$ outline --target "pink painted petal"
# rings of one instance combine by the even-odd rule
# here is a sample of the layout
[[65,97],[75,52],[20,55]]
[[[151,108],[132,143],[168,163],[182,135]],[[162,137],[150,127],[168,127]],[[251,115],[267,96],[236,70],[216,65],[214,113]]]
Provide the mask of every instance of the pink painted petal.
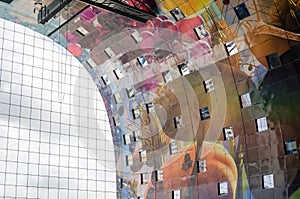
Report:
[[86,22],[92,22],[96,19],[96,15],[93,11],[92,8],[89,8],[85,10],[80,14],[80,19]]
[[78,57],[82,55],[82,49],[79,44],[69,44],[67,47],[67,49],[73,56]]
[[77,43],[78,39],[78,37],[73,34],[69,31],[66,31],[64,34],[64,36],[69,43]]
[[143,39],[139,44],[141,48],[144,52],[148,52],[152,50],[154,47],[155,41],[154,43],[153,33],[149,31],[144,31],[140,33],[140,34]]

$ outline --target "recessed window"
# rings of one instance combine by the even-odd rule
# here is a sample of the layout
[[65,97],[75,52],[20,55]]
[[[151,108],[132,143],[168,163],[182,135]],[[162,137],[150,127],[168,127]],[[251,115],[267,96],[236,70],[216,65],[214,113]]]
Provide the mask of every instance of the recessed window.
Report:
[[182,128],[183,127],[182,116],[180,115],[181,116],[176,116],[174,119],[175,128]]
[[114,96],[115,101],[117,104],[122,103],[122,99],[119,93],[116,93],[112,96]]
[[92,60],[94,59],[90,58],[86,60],[86,63],[92,68],[94,68],[98,65]]
[[115,54],[109,46],[108,48],[104,49],[104,51],[109,58],[115,57],[116,55]]
[[145,57],[143,56],[141,56],[137,58],[138,61],[142,68],[149,65]]
[[131,98],[135,96],[135,91],[133,87],[130,87],[126,88],[126,91],[129,98]]
[[142,41],[143,39],[139,32],[138,31],[134,31],[131,35],[134,40],[138,43]]
[[81,26],[75,30],[83,36],[85,36],[90,33],[86,30],[86,29]]
[[226,181],[224,182],[222,182],[218,183],[218,195],[224,195],[228,194],[228,182]]
[[235,7],[234,6],[234,10],[239,20],[241,20],[249,16],[250,16],[250,14],[247,8],[245,3],[243,3],[239,5]]
[[0,0],[3,2],[10,4],[13,0]]
[[109,79],[107,74],[103,74],[105,75],[101,76],[101,78],[103,82],[105,85],[109,85],[111,83],[110,79]]
[[184,76],[190,74],[190,72],[188,68],[187,63],[184,63],[177,65],[180,73],[183,77]]
[[180,199],[180,190],[175,190],[173,191],[172,192],[172,199]]
[[120,120],[118,116],[114,116],[113,119],[113,121],[115,126],[119,126],[120,124]]
[[223,128],[224,138],[224,140],[230,140],[234,139],[234,137],[233,128],[231,126]]
[[147,184],[148,182],[148,173],[142,173],[141,176],[141,184]]
[[173,154],[177,154],[178,152],[178,147],[176,142],[171,142],[169,145],[169,149],[171,156]]
[[300,10],[299,10],[295,12],[296,20],[297,18],[298,23],[300,23]]
[[129,166],[133,164],[133,159],[132,154],[128,155],[126,157],[126,165]]
[[140,112],[139,108],[135,108],[137,109],[132,109],[133,118],[136,119],[140,117]]
[[147,160],[147,152],[145,151],[141,151],[140,153],[139,151],[140,161],[141,162],[146,162]]
[[256,123],[257,131],[259,132],[263,131],[268,130],[267,118],[265,117],[260,118],[256,119]]
[[154,106],[152,102],[150,103],[148,103],[146,104],[147,114],[150,114],[155,112]]
[[163,171],[161,170],[157,170],[153,172],[156,172],[154,173],[155,181],[163,181]]
[[185,17],[181,10],[178,8],[176,8],[170,11],[172,16],[173,16],[176,21],[178,21],[184,18]]
[[290,139],[292,140],[288,140],[284,141],[284,145],[285,153],[286,155],[293,154],[298,154],[297,143],[295,139]]
[[127,186],[127,179],[125,176],[124,178],[120,178],[120,182],[121,188],[123,188]]
[[118,68],[118,69],[113,70],[113,71],[115,75],[118,80],[124,77],[124,75],[121,70],[121,69]]
[[139,131],[133,131],[134,141],[136,141],[141,140],[142,136],[141,137],[141,132]]
[[201,173],[206,172],[207,168],[206,167],[206,160],[199,160],[198,163],[198,172]]
[[162,72],[162,75],[165,83],[171,82],[173,79],[171,74],[169,70]]
[[204,82],[205,91],[208,93],[213,91],[214,90],[214,86],[213,81],[214,80],[210,79],[205,81]]
[[209,36],[209,34],[207,30],[205,29],[204,25],[201,25],[195,28],[194,29],[195,32],[199,40],[203,39],[204,38]]
[[235,41],[231,41],[227,43],[226,42],[225,47],[226,51],[228,56],[231,56],[237,53],[238,53],[238,51]]
[[200,111],[201,120],[205,120],[210,119],[210,117],[209,108],[207,107],[203,107],[205,108],[202,108],[198,111]]
[[281,62],[277,52],[274,53],[267,56],[266,57],[267,62],[270,69],[276,68],[277,67],[281,65]]
[[240,96],[241,104],[242,108],[244,108],[248,107],[252,105],[250,95],[251,94],[248,93],[244,94]]
[[124,143],[126,145],[130,144],[130,143],[134,142],[134,136],[132,134],[128,133],[123,135]]
[[274,178],[273,174],[269,174],[267,175],[263,175],[263,188],[265,189],[269,189],[274,188]]

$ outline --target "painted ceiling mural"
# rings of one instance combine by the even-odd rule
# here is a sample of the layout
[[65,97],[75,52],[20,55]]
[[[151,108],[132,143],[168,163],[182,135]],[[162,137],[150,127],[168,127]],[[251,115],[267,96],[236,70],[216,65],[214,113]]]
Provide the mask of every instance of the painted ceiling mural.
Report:
[[[106,105],[114,138],[119,198],[246,198],[284,198],[295,199],[300,197],[299,178],[300,109],[298,105],[300,98],[300,84],[299,80],[300,66],[300,25],[300,1],[294,0],[186,0],[160,0],[154,1],[123,1],[144,10],[155,10],[157,17],[143,23],[91,6],[86,9],[50,37],[66,48],[85,65],[96,83]],[[85,4],[77,2],[72,5],[73,13],[65,10],[55,19],[44,26],[23,19],[7,6],[2,8],[0,16],[28,26],[44,34],[51,32],[56,24],[80,10]]]

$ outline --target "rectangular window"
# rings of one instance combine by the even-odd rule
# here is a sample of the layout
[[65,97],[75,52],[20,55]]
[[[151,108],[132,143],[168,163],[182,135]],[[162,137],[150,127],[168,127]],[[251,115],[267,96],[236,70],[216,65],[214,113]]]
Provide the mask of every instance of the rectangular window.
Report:
[[120,125],[120,121],[118,116],[114,116],[113,119],[114,124],[115,126],[119,126]]
[[138,61],[142,68],[144,68],[144,67],[149,65],[145,57],[143,56],[141,56],[137,58]]
[[115,101],[117,104],[122,103],[122,99],[119,93],[115,93],[114,96]]
[[224,195],[228,194],[228,182],[226,181],[224,182],[222,182],[218,183],[218,195]]
[[132,154],[128,155],[126,157],[126,165],[129,166],[133,164],[133,159]]
[[134,31],[131,35],[132,37],[136,42],[137,43],[141,42],[143,39],[139,33],[138,31]]
[[174,141],[175,142],[171,142],[169,145],[169,149],[171,156],[173,154],[177,154],[178,152],[178,147],[176,142]]
[[126,88],[126,91],[129,98],[131,98],[135,96],[135,91],[133,87],[130,87]]
[[141,132],[139,131],[133,131],[134,142],[135,141],[141,140],[142,136],[141,138]]
[[174,119],[174,122],[175,128],[182,128],[183,126],[182,118],[181,115],[180,116],[176,116]]
[[90,58],[86,60],[86,63],[92,68],[94,68],[98,65],[92,60],[94,59]]
[[284,147],[285,153],[286,155],[293,154],[298,154],[297,143],[295,139],[290,139],[292,140],[288,140],[284,141]]
[[296,18],[299,24],[300,22],[300,10],[297,10],[295,13]]
[[154,173],[155,179],[155,181],[163,181],[163,171],[161,170],[157,170],[153,172],[156,172]]
[[194,27],[194,31],[198,38],[200,40],[208,36],[209,36],[209,34],[205,28],[204,25],[201,25],[199,26],[195,28]]
[[79,27],[75,30],[83,36],[86,36],[88,34],[90,33],[86,30],[86,29],[81,26]]
[[173,191],[172,192],[172,199],[180,199],[180,190],[175,190]]
[[147,152],[145,151],[141,151],[140,153],[139,151],[140,161],[141,162],[146,162],[147,160]]
[[277,67],[281,65],[281,62],[277,52],[274,53],[267,56],[266,57],[267,62],[270,69],[276,68]]
[[118,68],[118,69],[113,70],[113,71],[115,75],[118,80],[124,77],[124,75],[121,70],[121,69]]
[[178,65],[177,64],[180,74],[183,76],[190,74],[190,72],[188,68],[187,63],[182,63]]
[[252,105],[250,95],[251,94],[247,93],[242,95],[241,94],[240,99],[242,108],[244,108],[248,107]]
[[273,174],[266,174],[268,175],[263,175],[263,188],[265,189],[269,189],[274,188],[274,179]]
[[103,74],[105,75],[101,76],[101,78],[103,82],[106,86],[110,84],[111,83],[110,79],[109,79],[107,74]]
[[142,173],[141,176],[141,184],[147,184],[148,182],[148,173]]
[[134,136],[130,133],[125,134],[123,136],[125,146],[126,145],[127,145],[135,141]]
[[127,179],[125,176],[124,178],[120,178],[120,182],[121,188],[123,188],[127,186]]
[[171,82],[173,79],[171,74],[169,70],[162,72],[162,75],[165,83]]
[[0,0],[3,2],[10,4],[13,0]]
[[205,108],[201,108],[200,111],[201,120],[205,120],[210,119],[210,117],[209,108],[207,107],[203,107]]
[[104,49],[104,51],[109,58],[115,57],[116,55],[115,54],[109,46],[108,48]]
[[259,132],[263,131],[268,130],[267,118],[265,117],[260,118],[256,119],[256,123],[257,131]]
[[235,41],[231,41],[227,43],[226,42],[225,47],[226,51],[228,56],[231,56],[237,53],[238,53],[238,51]]
[[174,9],[170,11],[172,16],[173,16],[176,21],[178,21],[186,17],[184,15],[182,12],[179,8],[174,8]]
[[250,16],[250,14],[247,8],[245,3],[243,3],[239,5],[235,7],[234,6],[234,10],[239,20],[241,20],[249,16]]
[[140,112],[139,108],[135,108],[137,109],[132,109],[133,118],[136,119],[140,117]]
[[206,160],[199,160],[198,163],[198,173],[201,173],[206,172],[207,168],[206,170]]
[[223,128],[224,138],[224,140],[230,140],[234,139],[234,137],[233,128],[231,126]]
[[205,81],[204,82],[205,91],[208,93],[213,91],[214,90],[214,86],[213,81],[214,80],[210,79]]
[[147,114],[154,113],[155,111],[153,103],[151,102],[152,103],[148,103],[146,104]]

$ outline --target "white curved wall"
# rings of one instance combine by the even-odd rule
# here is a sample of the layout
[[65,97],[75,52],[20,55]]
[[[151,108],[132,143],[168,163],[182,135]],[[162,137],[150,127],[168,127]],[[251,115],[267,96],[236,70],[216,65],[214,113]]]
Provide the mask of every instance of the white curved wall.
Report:
[[63,48],[48,38],[34,31],[14,23],[0,19],[0,54],[1,58],[0,71],[0,198],[102,198],[116,198],[116,182],[115,159],[110,127],[104,103],[96,86],[83,66]]

